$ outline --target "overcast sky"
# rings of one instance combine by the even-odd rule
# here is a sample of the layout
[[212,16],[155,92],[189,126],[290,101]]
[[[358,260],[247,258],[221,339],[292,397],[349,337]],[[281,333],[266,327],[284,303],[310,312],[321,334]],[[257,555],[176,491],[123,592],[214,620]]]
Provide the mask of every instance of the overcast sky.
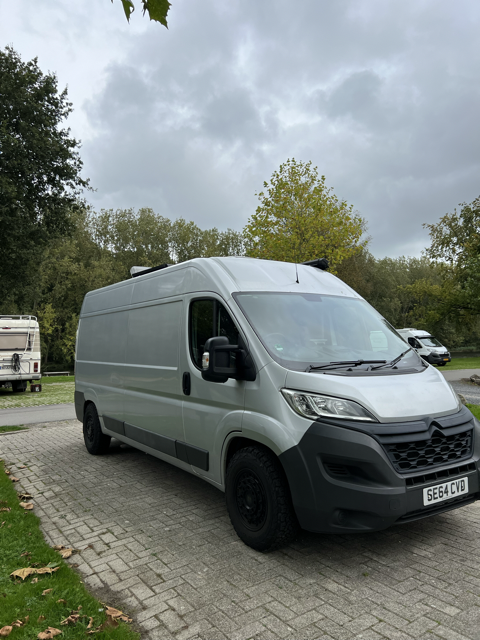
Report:
[[480,3],[469,0],[258,0],[172,0],[168,29],[141,16],[140,1],[128,25],[119,0],[48,0],[0,0],[0,48],[10,43],[25,60],[38,56],[41,70],[57,72],[60,88],[67,86],[75,110],[69,121],[73,135],[82,141],[84,172],[97,192],[87,195],[94,208],[150,207],[166,217],[193,220],[201,227],[242,228],[259,203],[255,194],[287,158],[313,162],[337,196],[348,201],[367,220],[372,251],[377,257],[421,254],[429,239],[421,224],[435,222],[461,202],[470,202],[480,194]]

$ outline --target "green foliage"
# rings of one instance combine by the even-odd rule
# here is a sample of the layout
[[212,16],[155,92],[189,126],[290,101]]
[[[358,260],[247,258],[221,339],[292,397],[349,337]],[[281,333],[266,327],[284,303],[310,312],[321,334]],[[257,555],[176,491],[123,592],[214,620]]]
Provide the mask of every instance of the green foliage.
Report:
[[467,404],[467,407],[478,420],[480,420],[480,407],[479,405]]
[[3,240],[0,244],[0,301],[26,300],[35,286],[35,271],[44,249],[52,239],[71,232],[70,212],[76,207],[81,190],[88,185],[80,176],[82,165],[78,151],[79,143],[70,136],[70,131],[60,126],[72,110],[66,89],[59,93],[56,77],[52,74],[43,74],[37,64],[37,58],[25,64],[10,46],[0,51],[0,222]]
[[324,256],[329,260],[331,272],[335,272],[337,267],[345,259],[354,255],[367,245],[367,240],[360,241],[366,227],[364,220],[353,211],[353,207],[335,196],[331,188],[327,188],[324,176],[319,177],[317,167],[312,167],[311,162],[303,163],[289,158],[272,176],[270,183],[264,183],[264,191],[257,194],[260,201],[255,213],[249,220],[244,232],[248,255],[260,258],[296,262],[301,262]]
[[[157,21],[167,28],[168,28],[167,20],[167,16],[171,3],[167,0],[141,0],[143,10],[143,14],[148,13],[150,20]],[[127,21],[130,21],[131,14],[136,9],[132,0],[121,0]]]
[[437,224],[423,225],[430,230],[431,246],[426,250],[429,257],[442,267],[443,283],[441,294],[442,303],[441,307],[443,314],[450,315],[455,314],[461,322],[470,322],[480,315],[480,195],[470,204],[464,203],[460,205],[461,209],[459,214],[455,209],[454,213],[444,215]]

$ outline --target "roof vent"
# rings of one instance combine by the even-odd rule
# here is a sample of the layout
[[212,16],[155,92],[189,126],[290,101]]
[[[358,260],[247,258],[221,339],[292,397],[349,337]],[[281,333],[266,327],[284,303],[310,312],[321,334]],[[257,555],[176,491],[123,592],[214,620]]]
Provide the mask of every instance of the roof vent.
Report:
[[168,267],[173,265],[165,263],[155,267],[150,268],[148,267],[134,266],[130,269],[131,277],[135,277],[157,271]]
[[328,260],[325,258],[318,258],[313,260],[304,262],[301,264],[308,266],[309,266],[320,269],[321,270],[328,270],[329,266]]

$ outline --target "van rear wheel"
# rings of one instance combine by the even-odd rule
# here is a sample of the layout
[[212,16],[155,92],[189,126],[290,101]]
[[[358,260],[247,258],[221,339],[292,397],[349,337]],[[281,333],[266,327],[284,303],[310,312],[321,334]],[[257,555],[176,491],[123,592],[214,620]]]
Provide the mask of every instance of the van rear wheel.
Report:
[[273,550],[291,542],[296,536],[299,528],[291,500],[288,484],[278,459],[266,449],[254,447],[247,447],[236,452],[228,464],[226,479],[226,500],[228,512],[235,531],[245,544],[259,551]]
[[110,445],[111,437],[102,433],[97,411],[94,404],[90,403],[87,407],[84,413],[83,428],[84,441],[88,452],[93,455],[100,455],[106,453]]

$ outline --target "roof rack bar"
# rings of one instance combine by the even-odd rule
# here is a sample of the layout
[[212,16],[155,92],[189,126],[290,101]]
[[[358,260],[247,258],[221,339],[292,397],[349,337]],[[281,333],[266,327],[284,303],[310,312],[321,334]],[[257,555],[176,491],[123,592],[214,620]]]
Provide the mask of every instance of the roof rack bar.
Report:
[[150,268],[146,268],[140,271],[135,272],[131,274],[132,278],[145,275],[168,267],[173,265],[171,265],[166,263],[163,264],[155,267]]
[[328,270],[329,266],[328,260],[325,258],[318,258],[313,260],[304,262],[301,264],[308,266],[309,266],[320,269],[321,270]]

